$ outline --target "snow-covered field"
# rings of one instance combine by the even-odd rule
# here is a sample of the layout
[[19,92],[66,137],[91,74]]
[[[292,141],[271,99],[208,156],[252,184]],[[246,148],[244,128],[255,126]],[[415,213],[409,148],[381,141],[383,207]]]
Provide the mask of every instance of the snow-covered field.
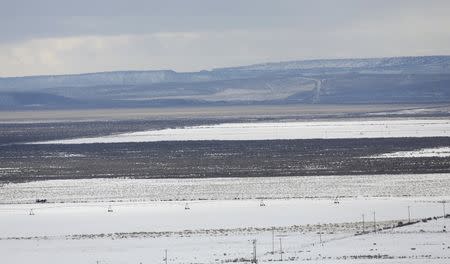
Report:
[[172,129],[168,129],[127,133],[107,136],[36,142],[33,144],[75,144],[98,143],[143,142],[170,141],[203,140],[260,140],[293,139],[338,138],[373,138],[396,137],[446,137],[450,136],[450,121],[446,119],[420,120],[419,119],[399,119],[395,120],[371,120],[337,121],[282,122],[262,123],[229,123],[214,125],[206,125]]
[[450,236],[442,232],[450,221],[441,219],[373,234],[353,236],[363,230],[362,213],[365,217],[364,231],[373,230],[373,212],[375,212],[376,228],[390,227],[400,221],[407,222],[409,205],[412,219],[443,215],[442,197],[410,198],[354,198],[340,199],[338,205],[331,199],[308,199],[266,200],[263,207],[258,200],[212,201],[198,201],[189,203],[190,210],[186,210],[183,202],[113,203],[112,212],[108,212],[109,203],[63,204],[34,205],[34,215],[29,215],[30,205],[0,205],[0,254],[4,263],[99,263],[161,263],[164,250],[168,249],[169,263],[221,263],[251,257],[251,239],[257,239],[257,255],[260,262],[271,262],[280,258],[279,251],[272,255],[272,229],[275,236],[275,251],[279,250],[279,242],[281,238],[284,259],[294,263],[315,261],[319,260],[326,263],[374,263],[372,258],[380,258],[377,263],[421,263],[414,261],[430,259],[436,263],[448,263],[450,256]]
[[[0,251],[1,263],[163,263],[164,250],[168,249],[168,263],[244,263],[251,258],[253,238],[257,240],[257,257],[260,263],[424,263],[447,263],[450,259],[450,236],[445,232],[450,224],[450,219],[443,219],[445,205],[442,201],[450,202],[450,178],[448,174],[425,174],[421,175],[377,175],[264,178],[157,180],[117,179],[65,180],[7,184],[0,187]],[[428,217],[441,217],[422,223],[391,229],[400,221],[404,223]],[[373,231],[375,214],[375,228],[386,230],[355,236],[362,231]],[[37,198],[48,198],[50,203],[40,204],[32,203]],[[282,257],[279,249],[281,240],[282,248]]]
[[[334,204],[334,199],[295,199],[263,200],[265,206],[261,206],[259,200],[213,201],[203,201],[187,202],[188,211],[185,202],[105,203],[18,205],[0,205],[1,224],[9,227],[0,231],[0,237],[65,236],[75,234],[96,234],[146,232],[180,232],[186,230],[214,230],[225,229],[282,227],[323,223],[344,223],[361,221],[362,214],[366,215],[368,222],[372,221],[372,213],[376,211],[376,220],[381,221],[408,219],[408,205],[412,218],[421,218],[431,216],[443,215],[443,209],[441,201],[449,197],[417,197],[413,198],[359,198],[339,199],[339,204]],[[32,208],[34,215],[29,215]]]
[[439,148],[427,148],[411,151],[401,151],[397,152],[380,154],[380,155],[371,156],[371,158],[396,158],[425,157],[450,157],[450,147],[441,147]]
[[[251,239],[257,239],[257,257],[260,263],[361,263],[365,264],[380,263],[396,264],[401,263],[412,263],[416,264],[431,263],[448,264],[450,259],[450,235],[441,231],[444,225],[449,226],[450,219],[431,221],[423,225],[414,225],[397,229],[393,232],[387,231],[380,233],[361,236],[354,236],[350,233],[331,234],[327,233],[322,235],[323,245],[319,243],[319,235],[314,232],[275,232],[274,254],[272,254],[272,235],[270,231],[210,235],[193,235],[176,237],[164,237],[157,239],[130,238],[122,239],[101,238],[97,239],[60,239],[0,240],[0,250],[4,263],[66,263],[70,264],[89,263],[163,263],[164,249],[168,250],[168,263],[249,263],[241,261],[234,261],[243,258],[249,260],[252,254],[252,248]],[[280,262],[279,237],[282,241],[283,262]]]
[[115,178],[103,179],[55,180],[6,184],[0,187],[0,203],[34,203],[36,199],[47,199],[51,202],[59,203],[66,202],[135,201],[214,200],[259,199],[309,198],[360,197],[404,197],[427,196],[433,197],[450,195],[450,174],[403,174],[399,175],[369,175],[292,177],[234,178],[192,179],[119,179]]
[[[86,263],[120,264],[131,263],[165,263],[163,257],[166,249],[168,256],[167,263],[205,264],[214,263],[248,263],[252,256],[252,242],[255,238],[258,263],[330,263],[445,264],[450,263],[450,218],[442,218],[450,209],[450,174],[406,174],[402,175],[374,175],[195,179],[104,179],[58,180],[5,184],[0,186],[0,263],[31,263],[36,264],[59,263],[75,264]],[[425,218],[430,220],[400,227],[399,222],[417,221]],[[48,203],[38,204],[34,202],[38,199],[48,199]]]

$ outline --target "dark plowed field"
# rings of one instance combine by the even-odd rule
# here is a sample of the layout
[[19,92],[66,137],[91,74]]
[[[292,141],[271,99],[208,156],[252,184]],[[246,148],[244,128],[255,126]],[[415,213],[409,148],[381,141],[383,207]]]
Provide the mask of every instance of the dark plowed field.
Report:
[[404,150],[413,150],[427,147],[450,146],[450,137],[440,138],[365,139],[284,140],[264,141],[204,141],[101,144],[61,145],[27,145],[19,144],[0,146],[0,182],[17,182],[50,179],[104,178],[115,177],[156,178],[248,177],[327,175],[374,174],[427,173],[450,172],[450,158],[400,158],[382,159],[365,157],[381,153]]

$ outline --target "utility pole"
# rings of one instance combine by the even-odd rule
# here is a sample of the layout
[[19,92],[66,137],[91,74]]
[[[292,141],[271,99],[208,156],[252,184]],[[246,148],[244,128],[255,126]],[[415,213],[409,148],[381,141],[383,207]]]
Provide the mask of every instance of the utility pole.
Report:
[[274,250],[275,236],[274,229],[275,229],[273,226],[272,231],[272,256],[274,254]]
[[168,263],[167,250],[166,248],[164,252],[164,256],[163,260],[165,263],[166,264]]
[[443,217],[445,220],[446,216],[446,202],[444,199],[443,204]]
[[373,212],[373,229],[375,230],[373,230],[376,234],[377,229],[376,228],[376,214],[377,213]]
[[362,231],[363,235],[365,232],[365,216],[366,215],[362,214]]
[[323,245],[322,240],[322,233],[321,226],[319,223],[319,239],[320,245]]
[[408,206],[408,223],[412,222],[411,221],[411,215],[410,210],[410,206]]
[[257,264],[256,248],[256,244],[257,240],[255,238],[253,241],[252,239],[253,247],[253,257],[251,263]]
[[282,243],[282,239],[280,236],[279,240],[280,252],[280,261],[283,261],[283,254]]

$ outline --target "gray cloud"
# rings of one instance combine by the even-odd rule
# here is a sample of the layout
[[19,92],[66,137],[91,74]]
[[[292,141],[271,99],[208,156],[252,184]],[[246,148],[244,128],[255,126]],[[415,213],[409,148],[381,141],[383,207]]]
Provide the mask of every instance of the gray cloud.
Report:
[[49,0],[33,1],[0,1],[2,7],[0,14],[0,75],[6,76],[15,75],[42,74],[129,69],[152,69],[169,68],[185,71],[258,62],[310,58],[361,57],[445,54],[450,54],[450,20],[449,16],[450,2],[442,0],[375,1],[361,0],[272,1],[266,0],[228,1],[131,1],[103,0],[53,1]]

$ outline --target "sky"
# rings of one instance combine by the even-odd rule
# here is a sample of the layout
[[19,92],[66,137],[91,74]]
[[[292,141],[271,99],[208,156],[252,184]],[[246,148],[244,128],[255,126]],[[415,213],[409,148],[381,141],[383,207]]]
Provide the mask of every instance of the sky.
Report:
[[125,70],[151,70],[170,69],[181,72],[205,70],[221,67],[236,66],[267,62],[309,59],[439,55],[450,55],[450,1],[446,0],[242,0],[168,0],[162,1],[134,0],[0,0],[0,77],[36,75],[48,75]]

